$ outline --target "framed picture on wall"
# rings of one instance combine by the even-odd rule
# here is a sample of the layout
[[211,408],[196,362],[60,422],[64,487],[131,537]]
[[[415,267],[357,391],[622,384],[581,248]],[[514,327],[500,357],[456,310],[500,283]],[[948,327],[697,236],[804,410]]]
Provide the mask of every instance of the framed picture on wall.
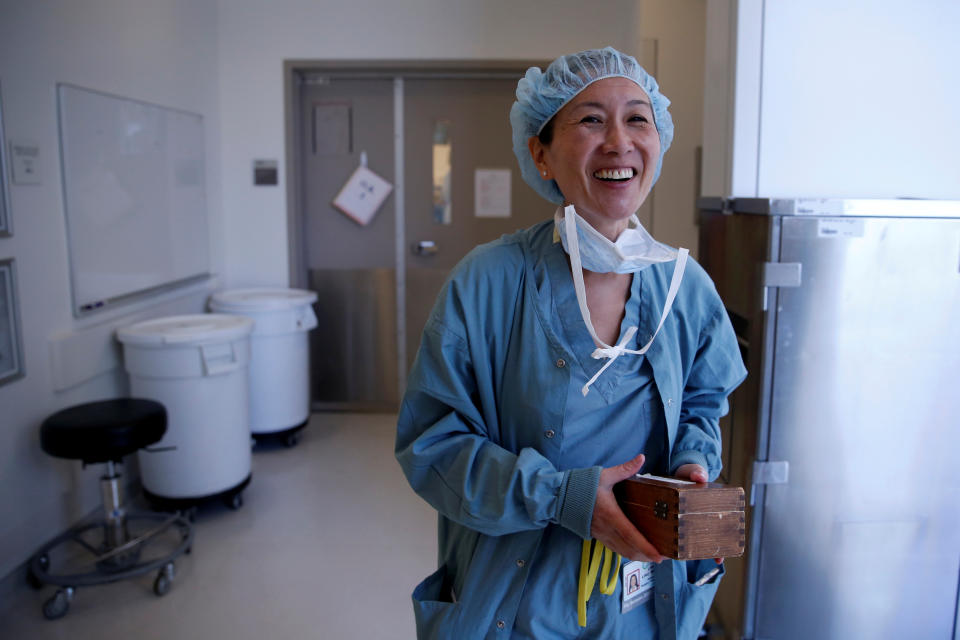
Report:
[[22,344],[20,332],[19,311],[17,300],[15,263],[14,259],[0,260],[0,386],[24,375]]
[[7,156],[7,146],[3,123],[2,91],[0,94],[0,236],[8,236],[12,234],[12,229],[10,219],[9,183],[8,185],[9,174]]

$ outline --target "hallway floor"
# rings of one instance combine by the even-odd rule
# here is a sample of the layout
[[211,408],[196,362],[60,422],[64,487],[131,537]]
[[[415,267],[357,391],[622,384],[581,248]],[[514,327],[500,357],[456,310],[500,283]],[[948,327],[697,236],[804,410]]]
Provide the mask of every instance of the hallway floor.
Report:
[[94,640],[121,638],[177,640],[196,639],[407,639],[415,637],[410,594],[416,583],[436,569],[436,513],[411,490],[393,456],[395,415],[326,413],[313,415],[295,448],[263,444],[254,449],[252,482],[243,493],[244,506],[234,513],[218,502],[202,506],[197,514],[192,554],[176,560],[177,576],[169,593],[160,599],[152,593],[153,574],[118,583],[78,590],[65,618],[47,622],[41,612],[42,603],[56,591],[51,585],[35,592],[23,582],[0,608],[0,639],[49,639]]

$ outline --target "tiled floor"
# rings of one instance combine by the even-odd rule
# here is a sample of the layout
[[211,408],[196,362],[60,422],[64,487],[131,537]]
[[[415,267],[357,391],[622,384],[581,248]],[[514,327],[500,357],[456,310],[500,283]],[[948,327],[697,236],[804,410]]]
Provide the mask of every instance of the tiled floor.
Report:
[[41,614],[41,605],[55,590],[52,586],[36,592],[23,584],[0,607],[0,638],[13,640],[134,638],[171,640],[190,639],[407,639],[415,637],[410,593],[417,582],[436,568],[436,513],[410,490],[393,456],[394,415],[329,413],[315,414],[296,448],[259,447],[253,455],[253,481],[243,494],[244,506],[234,513],[217,503],[202,507],[197,515],[193,553],[178,560],[173,589],[161,599],[152,594],[153,576],[78,591],[65,618],[48,622]]

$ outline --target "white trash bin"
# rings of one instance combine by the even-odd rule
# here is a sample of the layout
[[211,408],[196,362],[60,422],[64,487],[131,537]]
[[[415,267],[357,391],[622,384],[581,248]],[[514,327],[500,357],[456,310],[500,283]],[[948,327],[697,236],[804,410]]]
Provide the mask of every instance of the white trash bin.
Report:
[[211,298],[210,307],[214,312],[247,316],[255,321],[251,339],[250,380],[250,417],[251,431],[254,437],[280,437],[288,447],[296,444],[298,431],[307,425],[310,413],[309,362],[308,332],[317,326],[317,319],[311,306],[317,299],[317,294],[307,290],[258,288],[233,290],[217,293]]
[[156,505],[177,507],[220,496],[232,509],[242,506],[242,491],[251,479],[251,455],[248,400],[248,369],[253,321],[244,317],[221,314],[197,314],[167,317],[138,323],[118,330],[117,338],[123,345],[125,367],[130,377],[132,396],[156,400],[166,407],[169,422],[163,439],[138,453],[142,484],[147,498]]

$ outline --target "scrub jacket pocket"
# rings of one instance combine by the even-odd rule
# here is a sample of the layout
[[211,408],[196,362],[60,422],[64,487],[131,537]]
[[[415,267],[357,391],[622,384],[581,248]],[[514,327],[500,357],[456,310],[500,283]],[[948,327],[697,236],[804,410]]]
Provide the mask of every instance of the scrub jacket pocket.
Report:
[[447,578],[446,566],[442,566],[436,571],[421,582],[414,590],[412,596],[418,638],[446,638],[453,625],[453,619],[457,605],[451,601],[450,582]]
[[[724,564],[717,565],[713,559],[679,562],[675,564],[683,568],[679,599],[679,613],[677,633],[677,640],[696,639],[703,626],[721,578],[726,573]],[[703,585],[697,586],[695,582],[710,571],[719,566],[720,572]],[[675,574],[675,579],[679,577]]]

